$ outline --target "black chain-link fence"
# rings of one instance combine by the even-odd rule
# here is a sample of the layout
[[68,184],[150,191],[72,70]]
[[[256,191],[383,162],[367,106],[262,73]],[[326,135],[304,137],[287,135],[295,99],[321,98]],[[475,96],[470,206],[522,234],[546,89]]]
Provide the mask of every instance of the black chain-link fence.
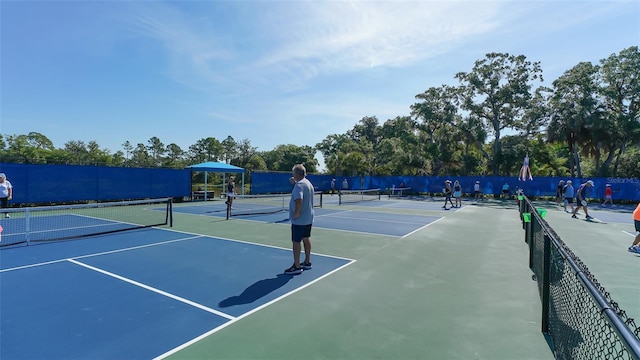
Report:
[[633,319],[627,316],[606,290],[589,271],[587,267],[568,247],[542,217],[526,196],[520,196],[520,213],[525,231],[525,240],[530,250],[529,264],[537,281],[542,304],[542,331],[548,334],[551,339],[554,355],[558,359],[640,359],[640,330]]

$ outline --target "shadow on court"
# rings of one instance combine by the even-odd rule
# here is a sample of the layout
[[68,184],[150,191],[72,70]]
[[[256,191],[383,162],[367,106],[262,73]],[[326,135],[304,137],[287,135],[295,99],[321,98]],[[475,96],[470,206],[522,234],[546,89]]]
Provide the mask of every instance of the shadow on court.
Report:
[[278,274],[274,278],[264,279],[256,282],[248,287],[239,295],[229,297],[219,302],[218,307],[225,308],[237,305],[250,304],[262,298],[287,284],[293,277],[292,275]]

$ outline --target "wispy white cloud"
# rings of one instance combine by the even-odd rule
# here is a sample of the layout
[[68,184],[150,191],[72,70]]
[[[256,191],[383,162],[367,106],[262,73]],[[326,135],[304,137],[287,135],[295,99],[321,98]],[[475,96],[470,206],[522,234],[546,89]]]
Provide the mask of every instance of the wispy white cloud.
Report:
[[495,17],[498,7],[496,3],[421,2],[310,2],[298,3],[295,9],[284,8],[277,14],[275,22],[282,25],[268,28],[268,24],[262,24],[265,31],[269,29],[271,36],[282,40],[261,56],[258,62],[250,64],[267,76],[297,79],[302,82],[318,75],[355,72],[375,66],[387,66],[396,67],[407,66],[442,53],[470,36],[476,36],[496,28]]
[[[153,39],[164,48],[170,63],[169,72],[176,81],[211,94],[217,101],[244,102],[247,106],[220,106],[218,102],[206,116],[225,124],[259,125],[265,115],[273,125],[306,118],[347,119],[355,121],[365,115],[380,115],[380,120],[408,113],[409,98],[399,107],[397,101],[365,96],[357,93],[357,89],[339,89],[331,94],[325,87],[325,94],[308,97],[294,95],[313,86],[318,79],[366,74],[373,68],[398,68],[409,67],[469,45],[479,38],[483,43],[480,48],[487,49],[487,42],[501,43],[498,38],[533,36],[535,32],[551,32],[572,24],[590,21],[599,12],[586,4],[579,7],[585,10],[572,15],[578,6],[574,3],[532,1],[522,2],[496,1],[313,1],[309,2],[197,2],[185,7],[172,3],[136,3],[129,19],[130,29],[134,35]],[[490,51],[507,51],[500,47]]]
[[227,76],[221,68],[215,65],[219,62],[227,62],[236,56],[232,48],[225,46],[224,42],[225,35],[214,26],[218,20],[207,14],[189,13],[165,3],[155,2],[146,2],[138,3],[134,2],[127,16],[120,20],[126,22],[128,32],[131,36],[154,39],[163,47],[171,67],[167,70],[176,81],[193,86],[206,88],[213,83],[225,82]]
[[[172,4],[157,4],[140,7],[132,21],[138,34],[156,39],[162,43],[172,60],[174,73],[196,83],[207,81],[214,84],[225,83],[231,85],[248,83],[275,87],[283,91],[303,88],[309,80],[319,76],[355,72],[378,66],[402,67],[441,54],[470,36],[477,36],[495,28],[498,3],[484,2],[344,2],[256,2],[252,12],[238,6],[236,15],[244,17],[245,28],[239,29],[228,25],[234,19],[220,18],[221,14],[205,2],[197,14],[188,14]],[[227,70],[223,73],[218,65],[224,65]],[[227,7],[235,8],[233,3],[225,3]]]

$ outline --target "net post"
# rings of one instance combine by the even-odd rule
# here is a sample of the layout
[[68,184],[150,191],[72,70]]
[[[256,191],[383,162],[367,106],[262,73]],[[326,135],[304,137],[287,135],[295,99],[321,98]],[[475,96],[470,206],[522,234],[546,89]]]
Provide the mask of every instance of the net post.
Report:
[[173,201],[172,198],[168,198],[167,209],[167,215],[169,227],[173,227],[173,216],[172,205]]
[[25,214],[25,242],[28,246],[30,243],[30,213],[29,209],[26,209]]
[[551,273],[550,275],[551,247],[551,240],[548,234],[544,233],[544,238],[543,263],[542,286],[542,309],[541,330],[544,334],[549,332],[550,305],[550,281]]
[[226,209],[226,220],[229,220],[230,218],[231,206],[229,202],[227,200]]

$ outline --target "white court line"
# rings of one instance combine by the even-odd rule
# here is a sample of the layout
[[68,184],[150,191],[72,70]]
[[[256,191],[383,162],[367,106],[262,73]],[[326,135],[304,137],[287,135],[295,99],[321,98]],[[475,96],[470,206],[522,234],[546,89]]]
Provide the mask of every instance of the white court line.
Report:
[[[345,218],[343,219],[350,220],[359,220],[368,221],[383,222],[387,223],[408,224],[413,224],[411,225],[419,224],[423,224],[423,222],[417,222],[399,221],[382,219],[378,219],[362,217],[363,218],[357,217],[348,217],[350,218]],[[338,217],[340,216],[324,215],[326,217]],[[420,216],[422,215],[418,215],[416,216]],[[436,216],[431,216],[434,217]]]
[[635,235],[637,234],[633,234],[629,232],[623,230],[622,232],[627,234],[633,237],[637,236]]
[[107,275],[120,280],[145,289],[175,300],[179,301],[197,308],[214,314],[225,318],[231,320],[235,320],[235,317],[184,298],[178,296],[130,279],[92,266],[72,259],[68,259],[68,261],[91,270]]
[[401,239],[402,239],[415,233],[437,222],[445,218],[444,216],[442,217],[441,217],[428,224],[424,225],[424,226],[409,233],[401,237]]
[[203,235],[197,235],[184,238],[169,240],[157,243],[141,245],[127,248],[119,249],[97,253],[90,254],[74,257],[33,264],[0,270],[0,273],[17,270],[34,267],[46,265],[63,262],[72,259],[80,259],[84,258],[109,254],[126,251],[155,246],[162,245],[170,243],[184,241],[204,237]]
[[[338,229],[327,227],[316,226],[314,229],[318,229],[334,231],[341,232],[366,235],[371,236],[394,237],[398,237],[399,235],[386,234],[369,232],[361,231],[350,230]],[[333,257],[335,256],[330,256]]]
[[326,217],[334,215],[339,214],[350,212],[352,212],[355,210],[337,210],[334,212],[332,212],[324,214],[318,215],[314,215],[314,217]]
[[165,358],[217,332],[250,315],[272,304],[309,286],[342,269],[354,263],[357,260],[352,260],[351,262],[347,263],[340,267],[335,269],[316,279],[285,294],[247,312],[193,339],[169,351],[154,358],[153,360],[160,360]]
[[[180,233],[183,234],[190,234],[215,240],[220,240],[251,245],[262,247],[291,251],[291,247],[287,247],[265,244],[257,243],[249,241],[216,236],[212,235],[203,235],[184,231],[171,229],[162,229],[162,230]],[[314,255],[325,257],[350,261],[354,261],[353,259],[320,253],[313,252]],[[264,223],[262,220],[261,223],[270,225],[274,223]],[[370,233],[363,233],[363,234],[373,235]],[[277,225],[283,225],[281,224],[274,224]],[[325,227],[320,229],[326,229]],[[372,234],[377,235],[379,234]]]

